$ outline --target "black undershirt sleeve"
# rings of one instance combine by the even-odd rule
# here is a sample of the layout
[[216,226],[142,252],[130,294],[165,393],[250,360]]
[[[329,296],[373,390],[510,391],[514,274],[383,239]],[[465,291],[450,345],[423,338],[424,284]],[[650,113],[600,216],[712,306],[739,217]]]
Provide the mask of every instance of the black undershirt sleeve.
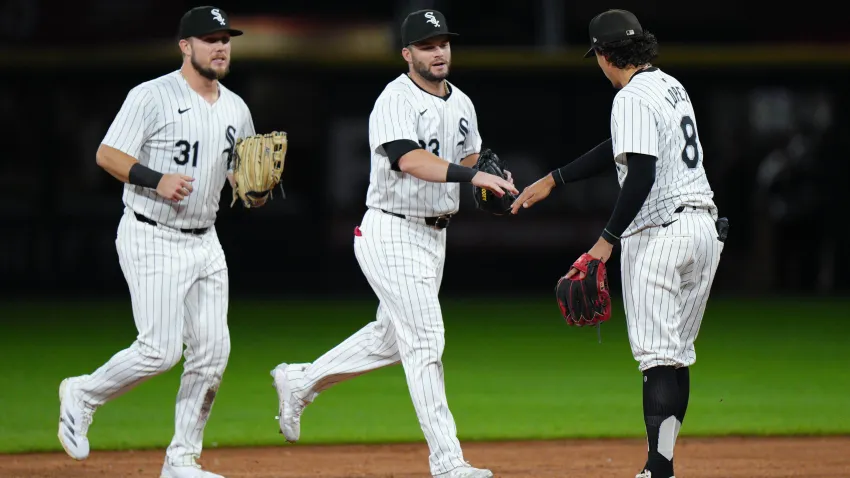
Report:
[[639,212],[650,192],[654,183],[656,174],[656,157],[642,154],[627,153],[628,173],[623,183],[616,205],[607,225],[601,235],[606,241],[613,244],[619,240],[622,234]]
[[583,155],[564,166],[551,172],[556,185],[562,185],[566,183],[581,180],[601,174],[605,169],[613,164],[612,141],[610,137]]
[[386,154],[388,157],[391,164],[391,169],[395,171],[400,171],[399,164],[398,164],[401,157],[405,154],[413,150],[421,148],[421,146],[412,140],[406,139],[402,140],[397,140],[385,143],[382,145]]

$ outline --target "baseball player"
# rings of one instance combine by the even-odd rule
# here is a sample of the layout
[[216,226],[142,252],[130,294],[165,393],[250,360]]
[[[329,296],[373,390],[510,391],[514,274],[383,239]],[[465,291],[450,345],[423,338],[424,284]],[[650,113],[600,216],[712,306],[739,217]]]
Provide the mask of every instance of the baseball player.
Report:
[[279,427],[288,442],[299,440],[301,413],[319,394],[335,384],[379,368],[402,363],[415,410],[430,451],[430,470],[433,476],[445,478],[482,478],[494,476],[489,470],[474,468],[465,461],[457,435],[455,422],[447,404],[441,357],[444,349],[444,326],[438,296],[445,258],[446,228],[459,207],[460,183],[471,183],[501,196],[507,192],[518,194],[508,174],[507,179],[474,169],[482,144],[473,102],[462,91],[447,81],[451,62],[450,32],[443,14],[435,10],[419,10],[408,15],[402,24],[402,55],[410,70],[391,81],[377,98],[369,120],[371,171],[366,200],[367,210],[360,225],[354,229],[354,251],[360,267],[380,301],[375,320],[311,363],[281,364],[271,371],[279,401]]
[[236,139],[255,134],[251,114],[243,100],[219,82],[229,72],[231,37],[243,34],[231,27],[226,13],[210,6],[191,9],[182,18],[179,28],[179,47],[184,57],[181,69],[132,87],[97,151],[97,164],[125,184],[123,194],[124,212],[117,230],[116,246],[121,267],[129,288],[138,335],[135,341],[91,374],[63,380],[59,389],[60,407],[59,439],[67,454],[80,461],[90,455],[87,431],[96,409],[145,381],[176,366],[186,345],[184,367],[176,402],[174,435],[161,473],[162,478],[212,478],[221,476],[201,470],[196,460],[201,454],[203,433],[229,357],[230,341],[227,319],[228,305],[228,269],[214,224]]
[[[644,30],[633,13],[621,10],[609,10],[595,17],[588,25],[592,47],[584,57],[595,57],[604,74],[618,90],[611,109],[610,138],[576,160],[556,170],[525,189],[512,206],[513,214],[546,198],[554,187],[596,175],[610,166],[612,154],[622,189],[609,221],[588,254],[604,262],[610,257],[614,244],[621,243],[623,294],[631,349],[643,376],[643,406],[648,445],[648,460],[637,478],[673,478],[673,449],[685,415],[689,394],[689,366],[695,362],[694,345],[724,245],[727,225],[725,218],[718,220],[713,194],[703,167],[704,155],[698,132],[694,108],[684,87],[673,77],[651,64],[658,52],[656,37]],[[577,272],[573,267],[566,275],[571,276]]]

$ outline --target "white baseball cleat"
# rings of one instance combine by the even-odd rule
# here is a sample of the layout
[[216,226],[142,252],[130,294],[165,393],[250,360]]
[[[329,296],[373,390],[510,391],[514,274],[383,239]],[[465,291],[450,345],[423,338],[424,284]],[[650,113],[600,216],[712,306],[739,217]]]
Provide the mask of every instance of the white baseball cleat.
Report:
[[85,408],[79,401],[74,398],[72,391],[73,385],[71,379],[64,379],[61,383],[59,388],[60,410],[58,437],[66,453],[75,460],[84,460],[89,456],[90,448],[87,432],[92,420],[92,411]]
[[299,368],[303,371],[304,365],[290,365],[283,362],[270,372],[273,379],[273,384],[276,390],[279,401],[279,413],[278,418],[280,431],[288,442],[293,443],[297,442],[300,436],[300,418],[305,406],[303,402],[295,397],[291,389],[289,380],[287,375],[287,371]]
[[161,478],[226,478],[221,475],[216,474],[202,470],[200,465],[195,464],[187,466],[175,466],[165,463],[163,466],[161,474]]
[[475,468],[467,464],[467,465],[456,468],[446,473],[435,475],[435,478],[493,478],[494,476],[490,470],[486,469],[481,469]]

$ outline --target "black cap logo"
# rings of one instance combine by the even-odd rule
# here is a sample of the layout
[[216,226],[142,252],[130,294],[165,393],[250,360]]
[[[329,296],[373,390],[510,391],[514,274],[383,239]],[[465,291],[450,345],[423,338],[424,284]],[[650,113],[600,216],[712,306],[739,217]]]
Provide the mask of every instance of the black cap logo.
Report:
[[225,26],[228,24],[218,8],[213,8],[210,12],[214,19],[220,23],[220,25]]
[[433,24],[435,28],[436,27],[440,27],[440,22],[435,17],[433,12],[429,11],[424,14],[425,17],[427,22]]
[[402,25],[401,32],[402,42],[405,47],[413,43],[419,42],[436,36],[443,35],[456,36],[457,34],[449,31],[446,22],[445,16],[440,12],[436,10],[419,10],[409,14],[405,19]]
[[224,31],[228,32],[231,36],[238,36],[244,33],[239,30],[231,28],[228,16],[224,11],[218,8],[210,6],[200,6],[192,9],[185,13],[181,20],[179,28],[178,36],[181,40],[190,37],[199,37],[218,32]]

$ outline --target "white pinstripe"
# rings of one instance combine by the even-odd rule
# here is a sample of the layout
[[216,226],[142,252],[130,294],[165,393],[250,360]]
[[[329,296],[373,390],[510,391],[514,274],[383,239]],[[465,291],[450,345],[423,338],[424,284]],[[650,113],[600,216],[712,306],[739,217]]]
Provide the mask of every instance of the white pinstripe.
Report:
[[446,100],[421,90],[407,75],[403,74],[387,85],[376,101],[369,120],[369,138],[371,154],[371,172],[366,201],[366,206],[415,217],[427,217],[454,213],[458,211],[461,187],[459,183],[437,183],[424,181],[408,174],[392,170],[386,154],[381,146],[390,141],[406,139],[424,145],[426,149],[449,162],[457,163],[471,154],[480,152],[482,141],[478,127],[477,116],[471,100],[454,85],[450,84],[451,94]]
[[[179,228],[208,228],[214,223],[219,206],[220,194],[226,180],[229,156],[233,146],[227,130],[232,127],[233,139],[254,134],[254,126],[250,112],[242,99],[220,83],[220,98],[211,105],[189,86],[178,70],[134,87],[129,93],[103,139],[103,144],[113,147],[137,159],[141,164],[161,173],[180,173],[196,179],[192,184],[194,191],[189,197],[177,203],[161,199],[154,190],[125,183],[123,197],[126,206],[160,223]],[[197,162],[193,159],[197,142]]]
[[214,228],[200,236],[183,233],[164,226],[154,226],[139,222],[127,208],[120,222],[116,242],[120,263],[129,287],[138,336],[130,347],[119,352],[97,370],[74,383],[76,396],[92,410],[115,399],[147,380],[169,370],[179,362],[186,343],[184,368],[178,393],[175,415],[175,434],[167,452],[169,464],[182,466],[191,465],[201,452],[204,427],[229,358],[230,338],[227,322],[228,298],[228,275],[224,254]]
[[622,269],[623,291],[629,337],[633,353],[641,371],[657,366],[690,366],[697,360],[694,347],[724,244],[718,240],[714,217],[706,211],[686,210],[676,214],[676,221],[667,227],[649,228],[622,240],[623,265]]
[[[713,194],[703,166],[704,154],[698,132],[695,112],[684,88],[676,79],[660,70],[640,72],[634,75],[631,81],[617,93],[612,106],[611,117],[612,146],[620,184],[624,181],[628,171],[626,153],[640,153],[657,157],[656,180],[642,208],[621,237],[626,237],[646,227],[659,226],[670,221],[674,210],[683,203],[714,209]],[[683,152],[690,158],[699,158],[693,168],[682,159]],[[683,122],[691,122],[693,126],[687,126],[687,132],[683,130]],[[689,143],[697,144],[695,150]]]
[[[425,225],[421,218],[457,212],[460,190],[459,183],[431,183],[392,169],[382,145],[395,140],[412,140],[449,162],[458,163],[467,156],[481,151],[481,139],[473,106],[469,98],[452,84],[449,98],[439,98],[422,90],[406,75],[401,75],[388,84],[377,100],[370,116],[369,135],[371,154],[371,175],[366,199],[367,211],[359,228],[363,236],[355,236],[354,249],[360,267],[380,301],[375,320],[311,363],[287,368],[287,380],[299,407],[312,402],[319,394],[335,384],[379,368],[402,363],[413,404],[430,451],[429,461],[432,475],[439,475],[468,465],[464,460],[454,420],[447,403],[443,373],[442,356],[445,345],[444,326],[438,296],[445,258],[446,231]],[[384,213],[381,209],[409,217],[403,218]]]
[[[72,380],[74,397],[92,410],[120,396],[146,380],[172,369],[185,356],[184,368],[177,396],[175,412],[175,434],[166,452],[168,464],[179,466],[192,465],[201,454],[204,430],[229,358],[230,339],[227,321],[229,284],[226,260],[214,226],[233,141],[241,136],[253,134],[254,129],[250,113],[241,98],[220,85],[220,96],[214,104],[209,104],[190,88],[179,72],[173,72],[132,88],[102,142],[132,156],[149,167],[162,173],[181,173],[195,178],[192,195],[176,204],[158,197],[154,190],[126,184],[123,196],[125,210],[119,224],[116,243],[120,264],[129,288],[138,336],[130,347],[117,353],[93,373]],[[188,145],[197,144],[197,163],[192,148],[182,157],[183,148],[175,146],[181,139]],[[180,228],[209,228],[203,235],[180,232]],[[153,226],[136,218],[138,212],[159,224]]]
[[445,346],[444,328],[438,296],[445,257],[446,230],[441,230],[369,209],[364,216],[360,229],[363,236],[355,237],[354,248],[358,263],[380,301],[375,321],[366,325],[346,340],[311,363],[302,375],[292,375],[293,392],[306,403],[312,402],[318,394],[337,383],[376,369],[399,363],[403,365],[414,407],[430,451],[429,461],[432,474],[437,475],[465,465],[455,423],[447,403],[441,357]]
[[[698,133],[695,112],[685,89],[675,78],[655,68],[634,74],[628,84],[618,92],[612,105],[611,118],[612,145],[621,186],[628,173],[627,152],[656,156],[656,180],[640,211],[621,238],[623,292],[631,348],[641,371],[660,365],[689,366],[695,362],[694,342],[697,336],[723,247],[717,236],[715,222],[718,216],[711,189],[703,165],[705,157]],[[683,212],[675,212],[680,206],[686,206]]]

